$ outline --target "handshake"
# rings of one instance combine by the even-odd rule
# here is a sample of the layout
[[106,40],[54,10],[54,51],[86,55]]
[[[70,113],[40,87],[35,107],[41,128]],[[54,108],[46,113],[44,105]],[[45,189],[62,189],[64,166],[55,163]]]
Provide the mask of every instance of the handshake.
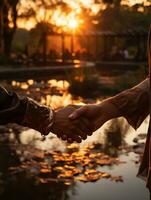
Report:
[[65,140],[70,143],[74,142],[74,141],[79,143],[87,138],[87,136],[92,135],[92,133],[104,124],[108,119],[108,118],[105,114],[104,115],[106,107],[108,110],[109,106],[105,102],[95,105],[86,105],[84,106],[70,105],[64,108],[54,111],[51,109],[45,106],[39,104],[31,99],[28,98],[27,103],[26,109],[25,113],[24,118],[21,124],[24,126],[27,126],[41,132],[41,134],[46,135],[50,132],[54,133],[56,135],[63,140]]

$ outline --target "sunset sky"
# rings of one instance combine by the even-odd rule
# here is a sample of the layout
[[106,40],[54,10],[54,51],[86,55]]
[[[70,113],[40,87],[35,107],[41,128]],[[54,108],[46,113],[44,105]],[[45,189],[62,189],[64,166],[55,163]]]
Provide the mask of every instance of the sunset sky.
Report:
[[[20,15],[26,11],[27,9],[32,8],[36,13],[36,17],[31,17],[27,19],[21,19],[19,18],[17,22],[19,28],[25,28],[29,30],[35,26],[38,22],[45,21],[49,22],[49,21],[53,24],[57,26],[67,30],[74,29],[78,28],[79,25],[83,23],[83,19],[78,17],[82,11],[81,7],[89,9],[90,15],[95,15],[100,11],[98,10],[103,9],[104,4],[96,4],[94,0],[64,0],[63,2],[67,3],[69,5],[70,11],[67,13],[62,11],[60,7],[58,5],[57,9],[53,9],[53,10],[44,8],[43,5],[33,3],[33,1],[29,0],[21,0],[21,2],[18,8],[19,14]],[[146,2],[143,0],[123,0],[122,3],[131,6],[137,3],[141,3]]]

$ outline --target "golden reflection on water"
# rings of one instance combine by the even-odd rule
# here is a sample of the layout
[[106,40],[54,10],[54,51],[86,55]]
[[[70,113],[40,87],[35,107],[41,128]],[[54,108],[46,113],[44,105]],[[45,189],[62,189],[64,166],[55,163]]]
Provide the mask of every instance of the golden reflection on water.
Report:
[[[83,100],[82,98],[74,99],[73,99],[72,95],[68,93],[68,89],[70,85],[69,82],[61,80],[59,81],[55,79],[50,80],[46,81],[37,82],[31,79],[25,82],[22,82],[12,81],[12,87],[18,91],[23,91],[23,93],[26,92],[26,94],[34,95],[39,96],[39,99],[40,103],[44,104],[51,107],[55,109],[66,106],[72,104],[84,105]],[[63,149],[65,144],[57,138],[51,133],[48,136],[44,142],[41,141],[36,138],[40,138],[40,134],[33,130],[29,129],[30,130],[24,131],[21,135],[21,141],[26,144],[29,143],[34,140],[34,144],[36,148],[45,149],[59,148]],[[130,127],[127,131],[127,135],[125,132],[125,141],[129,144],[133,144],[133,139],[140,133],[147,133],[148,124],[149,122],[149,118],[147,118],[137,131],[134,130]],[[86,140],[81,143],[81,146],[93,142],[103,142],[104,135],[107,128],[112,121],[110,121],[106,123],[99,129],[90,137]],[[123,128],[127,123],[125,119],[124,121],[118,122],[122,124]],[[96,103],[100,103],[102,99],[98,99],[97,98]],[[52,135],[53,136],[53,140],[49,140],[49,139]],[[55,88],[54,92],[52,92],[53,87],[54,88]],[[126,132],[126,129],[122,131]],[[55,145],[58,143],[60,145]],[[121,120],[120,118],[119,121]]]
[[33,80],[29,80],[26,82],[18,82],[13,80],[11,84],[13,88],[13,90],[17,90],[18,93],[24,94],[25,93],[28,97],[29,95],[34,98],[38,98],[38,101],[42,104],[44,104],[54,109],[55,109],[66,106],[72,104],[79,104],[83,105],[83,99],[79,97],[78,99],[74,100],[71,94],[68,93],[68,89],[70,85],[69,82],[68,82],[64,80],[59,80],[54,79],[43,82],[45,81],[41,81],[40,84]]
[[[41,139],[41,134],[38,132],[32,129],[28,129],[28,130],[23,131],[20,136],[21,143],[24,144],[31,144],[40,150],[45,150],[45,151],[49,150],[54,151],[64,151],[66,147],[66,143],[58,138],[53,133],[49,133],[49,134],[43,142]],[[80,144],[80,146],[81,148],[87,145],[89,145],[93,143],[98,143],[103,144],[105,143],[106,131],[106,130],[111,122],[112,124],[112,120],[110,121],[102,126],[102,127],[95,132],[94,132],[92,136],[90,136]],[[139,133],[140,134],[147,134],[148,124],[149,120],[149,116],[142,124],[138,130],[137,131],[133,130],[135,129],[129,128],[126,134],[125,132],[122,133],[125,141],[128,145],[132,145],[134,144],[133,139],[137,137]],[[123,120],[122,118],[118,121],[122,120],[122,124],[123,123],[127,124],[126,120]],[[142,142],[145,142],[145,139],[143,139]]]
[[[57,138],[54,134],[50,133],[43,142],[41,139],[41,134],[35,130],[29,129],[23,130],[20,135],[20,140],[22,145],[15,146],[14,143],[16,153],[20,156],[21,165],[16,167],[11,166],[9,170],[13,173],[21,172],[21,170],[25,170],[37,179],[38,182],[42,184],[46,184],[52,181],[58,184],[58,180],[63,180],[66,186],[73,186],[75,181],[90,182],[99,181],[95,184],[96,192],[100,191],[101,195],[104,191],[108,191],[108,186],[109,182],[105,181],[106,186],[102,189],[99,184],[97,189],[97,184],[103,183],[103,178],[113,181],[122,182],[124,179],[124,184],[127,188],[131,182],[132,170],[135,175],[137,167],[136,164],[138,164],[140,155],[139,153],[131,157],[127,153],[129,149],[119,146],[117,149],[113,146],[109,146],[107,143],[106,138],[108,127],[112,127],[111,125],[115,123],[115,121],[110,121],[106,123],[91,136],[89,136],[87,140],[83,141],[80,145],[75,143],[69,146],[64,142]],[[23,94],[34,98],[40,102],[50,106],[55,109],[70,104],[83,104],[84,99],[80,98],[75,100],[68,92],[69,83],[66,81],[59,81],[53,80],[37,82],[33,80],[29,80],[26,82],[20,82],[12,81],[12,86],[13,90],[20,94]],[[139,129],[135,131],[131,128],[126,129],[126,121],[121,118],[117,120],[121,128],[121,134],[123,134],[124,139],[129,145],[133,146],[133,140],[139,133],[147,133],[149,118],[145,120]],[[11,133],[9,138],[12,143],[16,135],[15,134]],[[121,159],[120,155],[125,155],[121,153],[123,149],[127,156]],[[88,193],[89,199],[91,199],[91,189]],[[101,98],[96,100],[96,104],[101,102]],[[138,191],[137,185],[138,179],[133,185],[135,185]],[[52,158],[55,165],[56,166],[52,166]],[[54,179],[54,172],[58,174]],[[131,177],[127,184],[127,177]],[[115,185],[110,185],[111,189],[115,187]],[[130,166],[129,159],[133,160]],[[118,191],[123,184],[118,186]],[[76,159],[77,165],[73,164]],[[129,151],[133,152],[134,148]],[[81,188],[77,190],[80,192]],[[88,188],[88,185],[84,187]],[[64,164],[61,163],[63,160]],[[123,171],[119,170],[123,169]]]

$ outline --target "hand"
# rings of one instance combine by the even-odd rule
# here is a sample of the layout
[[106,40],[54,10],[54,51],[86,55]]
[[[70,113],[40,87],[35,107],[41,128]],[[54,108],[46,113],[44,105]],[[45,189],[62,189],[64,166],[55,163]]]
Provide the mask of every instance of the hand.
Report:
[[70,119],[74,120],[79,118],[82,117],[88,120],[89,122],[89,128],[91,132],[93,132],[97,130],[99,128],[107,121],[113,118],[118,116],[119,114],[117,110],[113,104],[112,104],[107,100],[106,100],[99,104],[89,105],[83,106],[76,110],[70,115],[69,116]]
[[50,129],[53,123],[53,112],[49,107],[42,105],[41,105],[35,101],[29,98],[26,98],[26,106],[24,118],[22,122],[21,121],[21,125],[26,126],[30,128],[34,129],[40,132],[41,134],[46,135],[50,132]]
[[97,122],[100,117],[100,105],[84,105],[86,106],[81,106],[80,108],[76,110],[70,115],[69,114],[69,118],[72,120],[75,120],[79,118],[79,117],[83,117],[87,119],[88,121],[89,119],[89,127],[92,132],[94,132],[97,128]]
[[74,121],[69,119],[69,115],[75,111],[76,111],[77,108],[80,108],[80,106],[76,106],[72,105],[59,110],[54,113],[54,120],[53,124],[51,128],[51,132],[52,132],[58,136],[58,137],[71,143],[71,142],[75,141],[80,143],[82,140],[87,138],[87,135],[89,135],[92,133],[89,128],[89,121],[86,119],[82,117],[79,117],[79,119],[75,119]]

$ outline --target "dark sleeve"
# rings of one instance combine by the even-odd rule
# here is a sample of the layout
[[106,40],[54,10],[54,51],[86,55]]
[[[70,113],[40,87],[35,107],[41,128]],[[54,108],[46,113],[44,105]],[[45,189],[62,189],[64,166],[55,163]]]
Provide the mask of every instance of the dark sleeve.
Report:
[[135,129],[137,129],[148,115],[149,114],[150,94],[149,95],[150,89],[149,82],[149,78],[146,79],[136,86],[121,93],[115,96],[110,99],[110,103],[114,104],[118,110],[119,111],[119,115],[125,117],[131,126]]
[[22,98],[20,97],[15,93],[11,91],[10,92],[6,90],[6,89],[1,86],[0,87],[0,125],[6,124],[9,123],[19,123],[19,125],[22,121],[23,120],[26,108],[27,101],[26,98]]

